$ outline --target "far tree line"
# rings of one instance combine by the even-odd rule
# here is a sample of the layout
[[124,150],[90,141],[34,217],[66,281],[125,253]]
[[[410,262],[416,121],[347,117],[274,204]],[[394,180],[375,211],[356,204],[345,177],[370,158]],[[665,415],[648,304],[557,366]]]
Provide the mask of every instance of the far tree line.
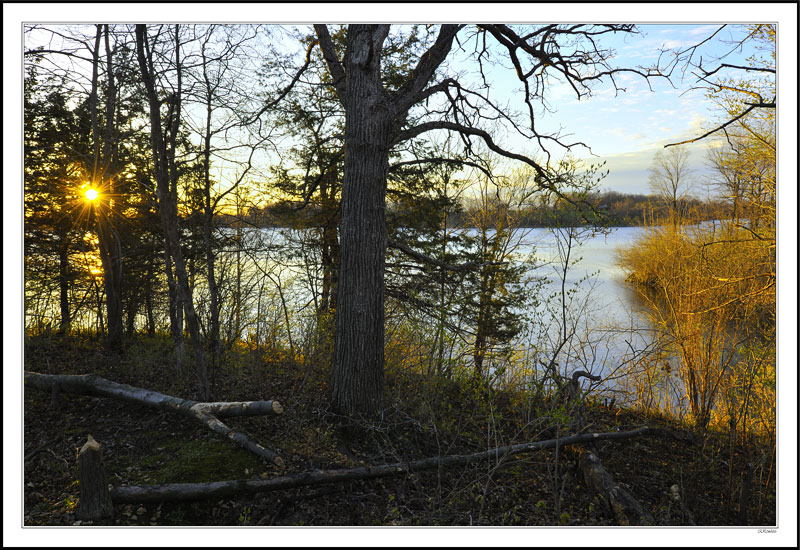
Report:
[[[726,198],[704,199],[693,197],[681,197],[674,205],[658,194],[624,193],[611,190],[593,193],[582,198],[586,206],[583,212],[577,211],[568,203],[526,205],[514,214],[516,227],[529,228],[539,228],[601,224],[611,227],[624,227],[663,222],[670,219],[670,214],[675,206],[682,212],[691,215],[691,220],[702,221],[721,219],[731,215],[734,204]],[[309,219],[319,215],[320,208],[310,205],[302,210],[297,210],[298,203],[278,202],[268,205],[253,205],[240,214],[220,212],[216,222],[219,226],[226,227],[244,226],[262,228],[273,228],[305,225]],[[461,210],[453,214],[451,219],[454,226],[469,229],[474,212],[480,209],[480,201],[465,200]],[[402,205],[388,204],[387,211],[399,214]]]

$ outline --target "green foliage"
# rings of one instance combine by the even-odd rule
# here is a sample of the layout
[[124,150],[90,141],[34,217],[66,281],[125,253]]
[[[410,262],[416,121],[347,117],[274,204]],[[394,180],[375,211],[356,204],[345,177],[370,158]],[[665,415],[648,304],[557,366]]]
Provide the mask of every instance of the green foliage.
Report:
[[[141,115],[141,98],[127,87],[134,85],[134,79],[122,70],[117,77],[117,91],[125,90],[118,99],[114,144],[102,143],[101,137],[91,135],[90,99],[79,93],[66,80],[41,76],[36,62],[26,64],[25,96],[25,237],[27,312],[29,329],[41,325],[41,318],[58,319],[62,329],[84,329],[92,325],[88,320],[102,315],[102,292],[104,267],[101,263],[97,230],[100,223],[110,225],[124,260],[123,300],[128,314],[128,330],[132,333],[136,313],[143,304],[146,291],[152,296],[156,292],[159,263],[159,235],[155,232],[153,197],[145,190],[149,180],[146,157],[150,143],[134,129],[136,119]],[[114,152],[105,173],[95,176],[94,144],[99,148],[109,147]],[[96,188],[101,194],[90,206],[83,193],[88,187]],[[98,109],[98,125],[103,127],[102,109]]]
[[241,514],[240,514],[238,519],[239,525],[248,525],[250,521],[251,517],[252,510],[250,506],[244,506]]

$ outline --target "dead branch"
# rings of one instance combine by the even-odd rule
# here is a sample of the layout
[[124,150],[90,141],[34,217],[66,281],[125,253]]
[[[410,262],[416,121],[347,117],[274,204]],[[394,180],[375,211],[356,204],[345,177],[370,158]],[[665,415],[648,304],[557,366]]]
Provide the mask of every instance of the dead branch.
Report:
[[187,483],[146,486],[129,486],[113,488],[111,492],[112,499],[116,504],[133,503],[146,503],[170,501],[185,501],[225,497],[238,494],[248,494],[289,489],[298,487],[391,476],[441,467],[472,464],[488,460],[500,461],[509,456],[546,449],[613,439],[625,439],[645,434],[649,428],[643,427],[638,429],[626,432],[592,433],[501,447],[478,453],[429,458],[408,462],[333,470],[317,470],[263,479],[234,480],[204,483]]
[[50,391],[57,386],[62,391],[70,393],[96,395],[118,399],[181,414],[198,421],[217,433],[246,449],[280,467],[284,465],[283,460],[274,452],[252,441],[242,433],[233,431],[216,417],[252,415],[281,414],[283,407],[276,401],[231,402],[203,403],[171,396],[148,390],[114,382],[93,374],[81,375],[50,375],[31,372],[24,372],[24,382],[40,389]]

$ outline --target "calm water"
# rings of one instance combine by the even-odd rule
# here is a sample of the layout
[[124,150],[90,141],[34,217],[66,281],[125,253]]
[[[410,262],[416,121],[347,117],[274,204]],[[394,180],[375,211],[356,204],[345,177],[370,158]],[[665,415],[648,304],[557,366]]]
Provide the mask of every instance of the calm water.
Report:
[[[569,264],[564,281],[564,289],[568,292],[567,301],[568,333],[574,330],[575,334],[562,350],[558,361],[563,371],[584,368],[592,373],[606,375],[612,372],[626,360],[648,347],[650,327],[647,317],[647,309],[639,300],[630,284],[625,282],[626,272],[617,264],[618,251],[631,245],[642,235],[643,229],[636,227],[618,227],[601,234],[586,233],[573,242],[569,255]],[[561,295],[564,260],[567,241],[565,233],[545,228],[525,230],[522,249],[535,255],[537,264],[542,264],[530,272],[535,276],[549,279],[540,294],[549,297],[549,302],[538,307],[535,312],[544,328],[533,334],[532,339],[549,340],[551,349],[557,347],[563,334]]]
[[[647,321],[644,308],[625,279],[626,274],[617,263],[617,251],[632,244],[642,233],[643,229],[634,227],[619,227],[602,234],[585,234],[573,243],[564,287],[568,292],[568,331],[575,335],[563,348],[558,360],[563,370],[583,368],[597,374],[611,373],[631,353],[644,349],[649,343]],[[563,323],[561,305],[561,278],[563,274],[563,261],[559,254],[558,233],[546,228],[519,229],[518,237],[520,244],[515,252],[517,258],[531,256],[535,260],[529,274],[537,279],[546,278],[548,282],[541,288],[531,285],[531,292],[536,291],[541,303],[535,309],[526,312],[534,322],[531,331],[517,343],[520,347],[537,348],[544,356],[561,342]],[[309,276],[300,257],[294,262],[282,260],[273,262],[275,254],[261,252],[249,257],[252,269],[272,271],[279,264],[281,284],[291,283],[285,291],[293,304],[290,308],[298,312],[308,306],[313,293],[308,285]],[[291,245],[279,229],[246,230],[245,242],[253,245],[252,250]]]
[[[566,276],[566,287],[571,288],[578,288],[578,296],[588,297],[592,308],[602,311],[599,315],[609,324],[628,326],[632,319],[640,319],[643,309],[633,293],[631,286],[625,282],[626,272],[617,264],[617,251],[631,245],[642,235],[643,229],[636,227],[611,228],[608,234],[587,235],[576,242],[570,252],[571,263]],[[551,281],[547,288],[553,291],[560,289],[563,266],[563,260],[559,255],[558,238],[551,229],[531,229],[525,240],[538,259],[549,264],[537,269],[534,273],[548,277]]]

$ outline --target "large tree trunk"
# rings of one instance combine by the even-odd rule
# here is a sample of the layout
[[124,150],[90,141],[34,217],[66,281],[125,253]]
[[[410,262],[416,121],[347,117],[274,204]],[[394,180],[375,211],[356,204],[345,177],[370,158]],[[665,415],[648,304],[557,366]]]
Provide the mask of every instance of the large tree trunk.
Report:
[[232,402],[200,403],[171,396],[148,390],[114,382],[95,375],[48,375],[30,372],[24,372],[25,384],[30,384],[40,389],[52,391],[64,391],[69,393],[98,395],[127,401],[181,414],[202,423],[215,432],[276,465],[282,467],[284,462],[276,453],[252,441],[243,434],[235,431],[219,421],[218,417],[234,416],[271,415],[282,414],[284,408],[276,401]]
[[404,85],[390,95],[383,87],[381,79],[381,53],[390,29],[390,25],[349,25],[347,32],[347,46],[341,63],[326,25],[314,25],[334,89],[345,110],[345,156],[340,219],[340,269],[337,292],[335,346],[332,374],[332,408],[338,412],[374,415],[384,407],[383,382],[384,338],[384,272],[387,241],[385,222],[385,201],[389,154],[392,143],[403,140],[399,134],[410,108],[424,97],[423,90],[447,55],[459,25],[443,25],[435,43],[421,58]]
[[374,26],[352,25],[348,31],[348,43],[345,59],[347,85],[345,145],[346,149],[342,193],[340,231],[340,267],[336,315],[335,349],[332,376],[332,405],[334,410],[344,414],[359,413],[374,415],[384,408],[383,381],[384,349],[384,268],[387,239],[385,223],[385,196],[392,114],[380,78],[380,44],[373,43]]

